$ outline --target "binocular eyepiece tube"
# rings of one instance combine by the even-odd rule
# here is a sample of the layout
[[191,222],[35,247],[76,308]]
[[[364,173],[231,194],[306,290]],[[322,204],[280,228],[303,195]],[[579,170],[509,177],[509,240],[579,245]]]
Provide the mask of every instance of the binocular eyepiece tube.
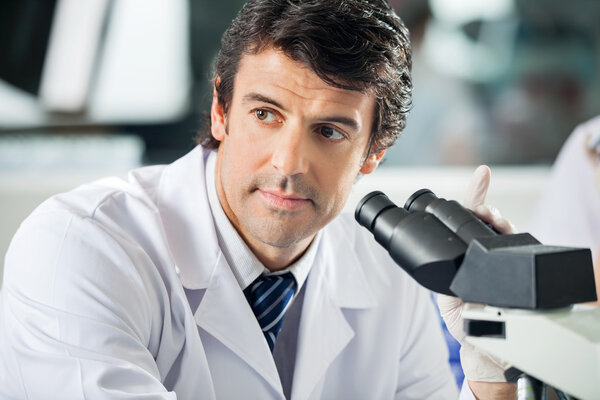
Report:
[[497,235],[494,231],[481,221],[471,212],[455,201],[449,201],[437,197],[431,190],[422,189],[410,196],[403,208],[398,207],[383,193],[379,191],[371,192],[360,201],[355,211],[355,219],[373,234],[377,242],[382,245],[399,265],[422,285],[439,293],[453,294],[448,288],[462,261],[465,251],[473,238]]
[[475,216],[472,212],[453,200],[449,201],[438,197],[429,189],[421,189],[411,195],[407,200],[403,208],[398,207],[383,193],[379,191],[371,192],[360,201],[355,210],[355,218],[363,226],[373,233],[377,241],[381,244],[388,243],[395,227],[411,213],[422,212],[432,214],[467,245],[475,238],[498,235],[495,231]]
[[439,198],[429,189],[421,189],[408,198],[404,206],[404,208],[410,212],[421,211],[427,212],[432,214],[442,222],[454,233],[468,245],[474,239],[489,236],[496,236],[497,234],[494,230],[483,222],[471,211],[465,208],[456,201]]

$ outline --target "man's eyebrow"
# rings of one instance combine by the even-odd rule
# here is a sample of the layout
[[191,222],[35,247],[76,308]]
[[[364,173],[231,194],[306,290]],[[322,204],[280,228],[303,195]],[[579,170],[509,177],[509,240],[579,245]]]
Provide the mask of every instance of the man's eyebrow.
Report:
[[[359,123],[353,118],[348,117],[344,116],[333,115],[331,116],[325,116],[318,119],[328,123],[336,123],[341,124],[346,126],[352,130],[358,132],[360,129]],[[282,110],[282,111],[286,111],[285,107],[275,100],[265,95],[256,92],[252,92],[243,96],[242,101],[245,102],[249,102],[256,101],[265,103],[270,104]]]
[[359,124],[355,119],[343,116],[326,116],[321,118],[324,121],[332,123],[336,123],[340,124],[345,125],[351,129],[352,130],[358,132],[360,129]]
[[258,93],[252,92],[243,96],[242,101],[245,102],[250,102],[255,101],[267,103],[279,108],[284,111],[286,111],[286,110],[280,103],[273,99],[267,96]]

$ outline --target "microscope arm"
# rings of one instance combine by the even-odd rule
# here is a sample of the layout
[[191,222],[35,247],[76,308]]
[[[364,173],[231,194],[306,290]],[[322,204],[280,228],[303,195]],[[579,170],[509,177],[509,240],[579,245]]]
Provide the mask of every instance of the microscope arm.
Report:
[[600,399],[600,307],[577,305],[576,306],[546,311],[535,311],[503,308],[487,306],[481,309],[473,309],[465,311],[464,316],[468,342],[483,351],[524,372],[529,375],[579,399],[586,400]]

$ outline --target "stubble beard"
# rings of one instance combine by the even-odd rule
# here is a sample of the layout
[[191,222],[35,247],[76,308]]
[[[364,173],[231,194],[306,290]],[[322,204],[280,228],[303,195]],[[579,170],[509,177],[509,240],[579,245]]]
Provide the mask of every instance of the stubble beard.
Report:
[[[254,196],[260,196],[258,189],[278,189],[284,192],[292,192],[312,201],[309,206],[311,213],[298,223],[298,212],[267,208],[268,217],[260,218],[250,210],[244,210],[245,222],[244,227],[256,240],[273,247],[280,248],[289,248],[308,238],[312,238],[321,227],[318,223],[320,214],[322,213],[320,197],[317,191],[300,177],[295,176],[291,177],[272,175],[261,175],[254,177],[245,192],[247,198]],[[247,201],[243,199],[242,204]]]

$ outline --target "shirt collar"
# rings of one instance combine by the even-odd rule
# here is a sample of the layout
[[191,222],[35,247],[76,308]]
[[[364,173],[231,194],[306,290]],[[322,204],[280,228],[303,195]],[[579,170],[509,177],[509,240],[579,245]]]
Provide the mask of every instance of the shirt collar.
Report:
[[296,294],[301,289],[315,260],[321,237],[321,232],[319,231],[302,257],[282,271],[271,273],[257,258],[239,235],[227,217],[220,203],[216,190],[215,174],[217,153],[212,151],[208,157],[205,170],[208,196],[209,203],[216,228],[217,237],[221,250],[242,290],[249,286],[255,279],[264,274],[278,274],[290,271],[296,280],[297,286]]

